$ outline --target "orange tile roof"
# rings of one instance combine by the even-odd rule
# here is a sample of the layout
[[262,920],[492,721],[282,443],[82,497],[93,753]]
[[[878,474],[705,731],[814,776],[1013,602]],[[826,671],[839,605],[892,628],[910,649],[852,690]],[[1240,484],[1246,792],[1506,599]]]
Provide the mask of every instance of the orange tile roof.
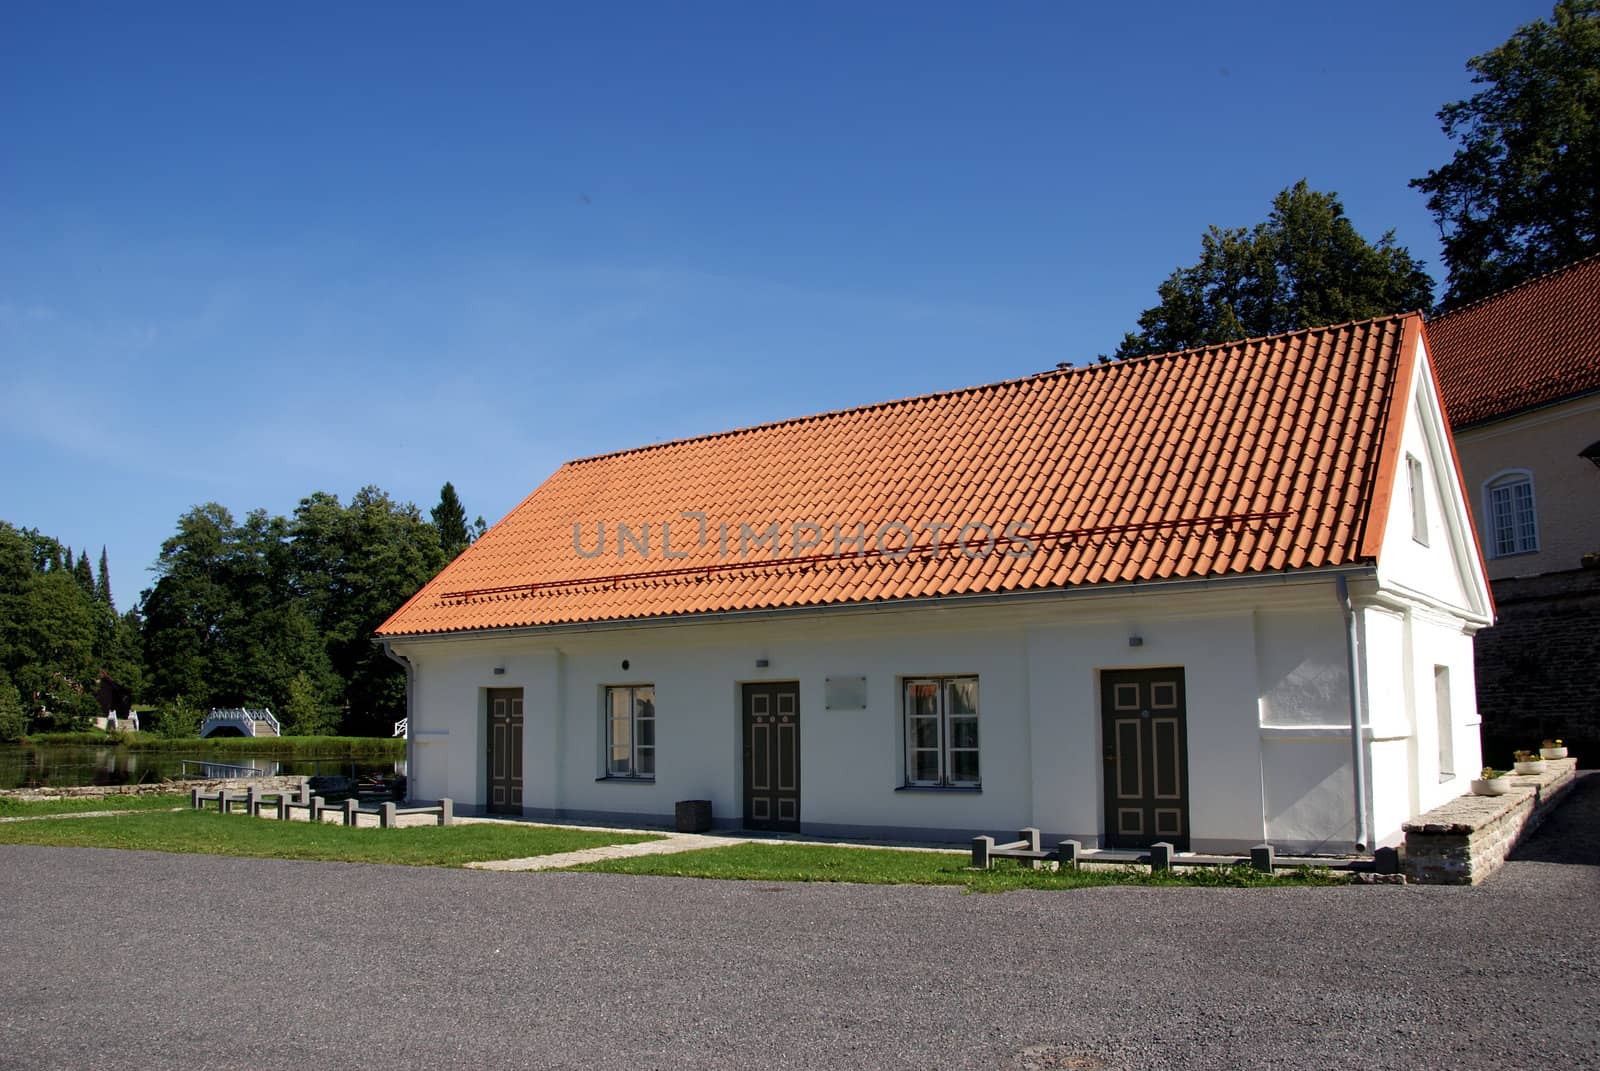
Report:
[[[381,636],[622,620],[1268,572],[1373,561],[1378,551],[1404,411],[1393,403],[1395,384],[1409,382],[1421,319],[1408,315],[1088,367],[776,423],[568,462],[380,627]],[[630,541],[619,558],[619,521],[637,538],[648,524],[648,558]],[[777,554],[740,535],[763,535],[775,522],[780,530]],[[846,539],[865,525],[867,553],[834,538],[834,525]],[[990,525],[998,540],[990,553],[983,529],[957,530],[968,523]],[[585,558],[574,545],[593,553],[603,521],[605,553]],[[911,529],[915,550],[906,555],[898,523]],[[945,522],[939,554],[931,553],[935,522]],[[662,547],[662,522],[670,522],[671,558]]]
[[1432,319],[1427,326],[1427,338],[1448,419],[1455,428],[1471,426],[1600,389],[1600,256],[1593,256]]

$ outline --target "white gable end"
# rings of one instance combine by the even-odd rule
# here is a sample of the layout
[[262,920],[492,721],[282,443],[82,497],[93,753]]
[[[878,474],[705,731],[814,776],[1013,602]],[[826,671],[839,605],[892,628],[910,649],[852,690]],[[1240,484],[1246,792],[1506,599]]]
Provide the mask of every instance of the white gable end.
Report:
[[1379,559],[1379,581],[1381,588],[1458,614],[1486,626],[1491,618],[1491,600],[1444,416],[1439,402],[1425,347],[1419,338],[1419,350],[1405,398],[1406,416]]

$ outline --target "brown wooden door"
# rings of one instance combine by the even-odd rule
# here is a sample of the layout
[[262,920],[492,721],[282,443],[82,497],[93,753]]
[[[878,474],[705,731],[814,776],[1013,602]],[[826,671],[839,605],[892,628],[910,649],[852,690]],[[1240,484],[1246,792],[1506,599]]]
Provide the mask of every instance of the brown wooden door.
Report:
[[521,814],[523,794],[523,695],[522,689],[491,689],[488,693],[488,811]]
[[794,682],[745,685],[743,689],[744,825],[754,830],[798,831],[800,826],[800,772],[798,684]]
[[1188,850],[1190,834],[1184,670],[1180,668],[1144,670],[1105,671],[1101,673],[1106,843],[1111,847],[1128,848],[1145,847],[1160,841],[1170,842],[1179,850]]

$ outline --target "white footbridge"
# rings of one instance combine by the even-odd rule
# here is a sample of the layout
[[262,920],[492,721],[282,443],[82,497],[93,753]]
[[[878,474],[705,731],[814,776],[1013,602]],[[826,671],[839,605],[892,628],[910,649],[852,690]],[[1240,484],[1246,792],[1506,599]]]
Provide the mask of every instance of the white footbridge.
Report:
[[223,733],[233,733],[253,737],[276,737],[281,735],[281,726],[269,709],[227,708],[216,708],[211,710],[202,725],[199,735],[203,738]]

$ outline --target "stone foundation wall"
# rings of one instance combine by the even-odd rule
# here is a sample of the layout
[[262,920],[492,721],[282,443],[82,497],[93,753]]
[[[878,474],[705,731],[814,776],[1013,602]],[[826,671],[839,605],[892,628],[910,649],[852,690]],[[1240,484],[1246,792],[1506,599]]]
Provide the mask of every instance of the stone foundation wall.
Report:
[[1511,777],[1512,791],[1504,796],[1462,796],[1406,823],[1402,869],[1409,881],[1425,884],[1467,885],[1480,883],[1499,869],[1518,842],[1542,822],[1559,798],[1575,783],[1576,759],[1549,760],[1545,774]]
[[1563,738],[1574,754],[1600,755],[1600,611],[1600,568],[1493,581],[1498,623],[1475,637],[1477,693],[1485,762],[1508,766],[1513,749],[1538,747],[1545,738]]
[[306,780],[302,775],[269,777],[170,781],[132,785],[110,786],[76,786],[42,787],[0,791],[0,796],[26,801],[72,798],[114,798],[118,796],[137,796],[186,793],[193,788],[198,788],[204,793],[214,793],[223,788],[231,792],[243,792],[254,786],[260,791],[272,793],[297,790]]

